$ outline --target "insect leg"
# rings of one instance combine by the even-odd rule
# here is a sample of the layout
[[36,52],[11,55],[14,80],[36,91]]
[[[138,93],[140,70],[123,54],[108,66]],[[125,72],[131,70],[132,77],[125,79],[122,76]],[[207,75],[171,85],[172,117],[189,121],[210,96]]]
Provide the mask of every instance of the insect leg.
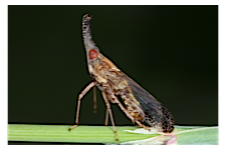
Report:
[[108,124],[108,109],[106,109],[105,124],[106,127]]
[[146,130],[151,131],[151,129],[146,126],[139,121],[136,121],[137,125],[145,129]]
[[105,101],[107,108],[108,112],[110,116],[111,121],[113,128],[116,140],[117,141],[118,141],[118,137],[114,122],[114,121],[111,109],[109,102],[107,99],[106,94],[105,92],[102,92],[103,98]]
[[76,119],[75,122],[77,124],[68,129],[69,131],[74,128],[77,127],[79,118],[79,113],[81,101],[82,97],[94,86],[95,86],[95,82],[91,82],[88,86],[86,86],[84,90],[79,94],[78,98],[77,109],[76,115]]
[[93,89],[93,94],[94,108],[94,113],[98,112],[97,111],[97,103],[96,90],[96,86],[94,86]]
[[112,96],[117,104],[118,104],[122,111],[126,114],[128,118],[130,118],[133,123],[135,122],[135,120],[127,111],[123,106],[116,96],[112,94]]
[[144,125],[139,121],[134,119],[127,111],[118,99],[116,98],[115,100],[117,104],[118,104],[121,109],[127,116],[128,117],[132,120],[133,123],[136,122],[138,126],[139,126],[149,131],[151,130],[146,126]]

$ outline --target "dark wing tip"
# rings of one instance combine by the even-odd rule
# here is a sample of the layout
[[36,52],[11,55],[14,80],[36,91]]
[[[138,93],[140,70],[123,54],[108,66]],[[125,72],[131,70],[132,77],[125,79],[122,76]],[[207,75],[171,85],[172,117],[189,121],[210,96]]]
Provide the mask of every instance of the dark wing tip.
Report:
[[171,133],[174,129],[175,122],[174,121],[173,117],[169,111],[168,111],[166,107],[162,105],[162,111],[163,115],[161,120],[162,128],[162,132],[167,133]]

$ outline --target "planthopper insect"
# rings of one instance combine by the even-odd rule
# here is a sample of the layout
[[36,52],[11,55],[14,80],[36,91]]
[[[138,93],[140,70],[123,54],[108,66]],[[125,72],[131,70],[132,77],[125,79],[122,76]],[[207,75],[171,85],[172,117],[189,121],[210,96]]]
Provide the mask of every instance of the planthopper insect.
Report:
[[92,79],[92,81],[80,94],[78,98],[77,110],[76,115],[75,125],[70,128],[69,127],[69,131],[77,126],[79,122],[79,112],[81,100],[84,95],[92,88],[98,87],[101,92],[106,105],[106,112],[105,125],[107,125],[109,115],[112,124],[115,136],[115,140],[118,141],[118,137],[111,109],[110,103],[116,103],[120,108],[132,122],[145,129],[151,131],[148,127],[143,124],[144,122],[149,125],[153,127],[159,131],[165,133],[171,133],[174,129],[174,120],[170,112],[158,101],[150,94],[144,89],[119,69],[107,58],[102,54],[101,54],[99,49],[96,45],[92,39],[91,32],[91,15],[87,14],[83,16],[82,25],[83,41],[86,52],[88,69]]

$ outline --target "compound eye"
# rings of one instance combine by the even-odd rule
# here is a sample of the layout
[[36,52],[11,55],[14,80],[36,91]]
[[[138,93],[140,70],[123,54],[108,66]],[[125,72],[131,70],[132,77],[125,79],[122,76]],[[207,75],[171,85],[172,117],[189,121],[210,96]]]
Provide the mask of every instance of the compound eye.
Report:
[[92,49],[89,51],[89,58],[92,59],[96,58],[98,56],[98,52],[96,50]]

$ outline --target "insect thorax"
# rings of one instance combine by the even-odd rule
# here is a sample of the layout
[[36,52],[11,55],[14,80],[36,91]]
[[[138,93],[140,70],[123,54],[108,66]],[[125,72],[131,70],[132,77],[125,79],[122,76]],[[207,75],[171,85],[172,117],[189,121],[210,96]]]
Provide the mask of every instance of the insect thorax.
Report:
[[92,77],[96,82],[96,84],[101,91],[106,93],[107,97],[108,100],[113,103],[116,103],[114,96],[118,96],[118,98],[121,98],[126,109],[131,116],[136,120],[142,121],[144,117],[144,113],[140,106],[139,102],[137,101],[132,92],[129,86],[127,81],[124,77],[122,72],[108,59],[101,54],[99,54],[99,56],[94,60],[89,63],[89,71]]

